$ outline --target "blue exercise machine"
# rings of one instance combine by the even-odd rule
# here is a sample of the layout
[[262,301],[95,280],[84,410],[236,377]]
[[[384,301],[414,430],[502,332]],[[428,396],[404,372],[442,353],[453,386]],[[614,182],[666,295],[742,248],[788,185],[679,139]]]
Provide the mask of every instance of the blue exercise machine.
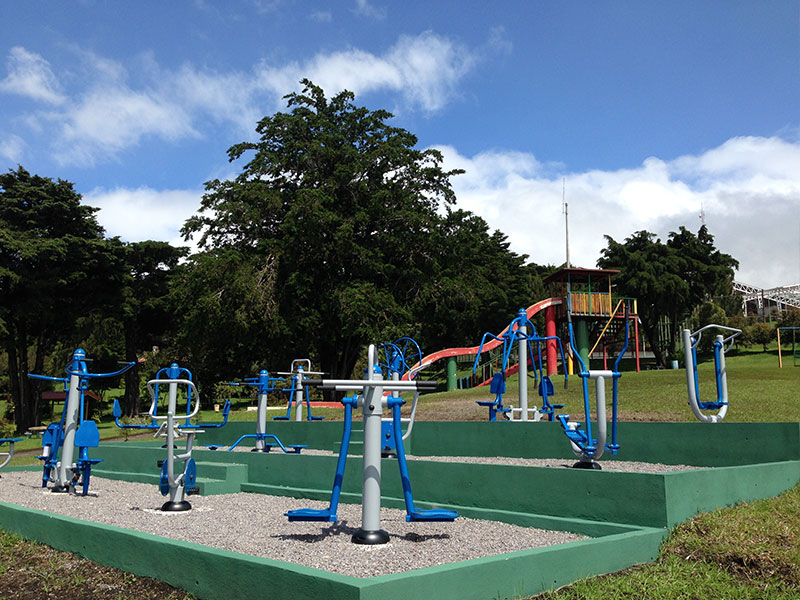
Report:
[[[184,496],[199,493],[196,483],[196,465],[192,455],[193,445],[195,436],[204,432],[204,429],[194,428],[187,424],[200,411],[200,398],[195,384],[190,379],[174,378],[159,378],[148,381],[147,386],[152,398],[149,414],[154,422],[161,422],[153,436],[166,438],[167,459],[157,461],[161,470],[159,489],[163,497],[169,495],[169,500],[162,505],[161,510],[167,512],[178,512],[191,510],[191,505]],[[157,385],[165,385],[169,388],[166,415],[157,414],[158,399],[156,389]],[[185,415],[177,415],[177,400],[179,386],[186,386],[187,407]],[[176,454],[175,440],[186,435],[186,443],[184,453]],[[179,460],[183,462],[183,468],[179,473],[176,464]],[[183,425],[177,422],[185,416],[186,421]],[[178,374],[177,368],[173,373]]]
[[[401,337],[393,342],[381,344],[377,348],[377,365],[392,381],[407,380],[414,380],[417,374],[429,364],[422,364],[423,355],[419,345],[412,337]],[[397,445],[393,423],[393,418],[383,418],[381,434],[382,444],[382,457],[397,456],[396,446]],[[418,394],[415,394],[412,404],[410,416],[406,418],[401,418],[401,423],[407,423],[408,427],[401,439],[407,440],[412,431],[418,400]],[[396,399],[399,395],[399,391],[393,391],[392,394]],[[415,369],[412,365],[418,365]]]
[[[620,376],[619,364],[627,349],[629,341],[629,319],[626,310],[625,319],[625,333],[623,347],[614,364],[613,370],[590,370],[583,361],[576,347],[571,319],[567,319],[570,343],[573,355],[577,360],[580,370],[578,374],[581,379],[584,402],[585,422],[585,430],[581,429],[581,422],[570,421],[570,415],[557,415],[570,442],[573,452],[580,459],[572,468],[579,468],[600,470],[602,466],[596,461],[607,451],[613,455],[617,455],[619,448],[617,437],[618,397],[618,384]],[[611,440],[607,443],[607,421],[605,387],[605,379],[612,379],[612,403]],[[596,439],[592,430],[588,380],[595,380],[596,421]]]
[[42,487],[46,487],[48,481],[53,482],[52,492],[63,493],[68,492],[75,493],[76,485],[80,482],[82,486],[82,495],[88,494],[91,470],[92,465],[102,461],[89,458],[88,452],[89,448],[98,446],[100,437],[96,422],[84,419],[84,395],[92,379],[115,377],[124,373],[137,364],[133,362],[122,362],[125,366],[117,371],[109,373],[89,373],[85,351],[79,348],[75,350],[71,359],[65,368],[68,378],[61,378],[32,374],[27,375],[33,379],[58,382],[64,384],[67,395],[60,422],[51,423],[42,436],[42,455],[37,458],[44,461]]
[[[727,373],[726,368],[725,355],[733,346],[735,338],[741,334],[742,330],[715,324],[709,324],[692,333],[689,329],[684,329],[682,335],[683,339],[687,384],[689,404],[695,417],[702,422],[709,423],[717,423],[722,421],[726,415],[728,407]],[[697,372],[697,347],[702,336],[702,332],[709,329],[716,329],[733,333],[727,337],[719,334],[714,337],[713,348],[717,396],[715,401],[707,402],[700,401],[699,386]],[[716,410],[717,414],[704,414],[703,410]]]
[[325,417],[317,416],[312,416],[311,412],[310,397],[308,386],[305,381],[307,375],[322,375],[325,373],[312,371],[310,359],[296,359],[292,361],[289,372],[278,372],[279,375],[284,375],[291,376],[290,387],[282,391],[290,393],[289,397],[286,415],[273,417],[273,420],[291,420],[292,416],[292,408],[294,404],[294,421],[302,421],[303,405],[305,402],[307,413],[307,421],[319,420],[323,420]]
[[[182,379],[193,381],[191,370],[180,366],[176,363],[172,363],[169,367],[162,368],[156,372],[154,391],[154,415],[149,424],[121,423],[122,411],[118,398],[114,400],[112,412],[117,427],[124,429],[156,430],[161,428],[157,418],[158,412],[158,405],[161,399],[158,385],[165,385],[167,380]],[[199,423],[193,426],[190,422],[188,413],[192,403],[192,388],[190,387],[186,390],[187,398],[187,415],[184,423],[176,427],[201,428],[205,429],[222,427],[227,423],[231,406],[230,399],[226,399],[222,411],[222,421],[214,423]]]
[[[545,416],[551,422],[555,417],[555,410],[564,407],[560,404],[551,404],[550,399],[554,394],[554,386],[550,377],[544,374],[542,366],[543,362],[541,344],[553,339],[558,346],[561,356],[562,364],[565,364],[563,348],[560,338],[556,336],[540,337],[524,309],[520,309],[517,316],[500,336],[487,332],[483,335],[473,367],[473,375],[476,371],[487,337],[503,342],[503,349],[501,370],[493,375],[490,385],[490,393],[495,395],[494,401],[475,401],[479,406],[489,407],[489,421],[496,421],[499,413],[508,420],[539,421]],[[518,349],[519,371],[519,408],[503,405],[503,397],[506,391],[505,375],[515,343]],[[528,407],[527,357],[529,356],[532,364],[534,381],[538,382],[538,392],[542,400],[542,408]],[[533,352],[533,343],[537,348],[538,364]],[[568,382],[568,376],[565,369],[565,390]],[[519,419],[514,417],[518,413]]]
[[[251,452],[270,452],[273,445],[277,445],[284,453],[292,453],[299,454],[302,448],[308,447],[304,445],[284,445],[276,435],[266,433],[267,415],[267,406],[268,392],[275,391],[274,382],[286,380],[282,378],[272,378],[267,370],[261,370],[257,378],[247,378],[241,383],[231,381],[228,385],[237,386],[256,386],[258,397],[256,427],[256,433],[243,435],[233,444],[227,450],[232,451],[245,439],[255,438],[255,445]],[[271,440],[275,442],[271,444],[266,441]]]
[[397,456],[406,507],[406,521],[452,521],[459,515],[454,511],[438,509],[424,510],[415,508],[403,443],[401,415],[402,398],[390,394],[385,399],[384,392],[409,392],[434,391],[438,384],[434,381],[414,381],[406,380],[386,381],[378,364],[378,354],[374,345],[370,345],[368,352],[368,365],[365,380],[309,380],[307,384],[330,390],[358,393],[341,401],[345,408],[345,419],[342,440],[329,507],[325,509],[299,509],[285,513],[290,521],[313,521],[334,522],[338,520],[337,509],[350,441],[353,408],[360,407],[363,413],[364,427],[362,501],[362,525],[352,537],[352,542],[358,544],[383,544],[389,541],[389,534],[381,529],[380,518],[381,494],[382,417],[384,405],[391,409]]

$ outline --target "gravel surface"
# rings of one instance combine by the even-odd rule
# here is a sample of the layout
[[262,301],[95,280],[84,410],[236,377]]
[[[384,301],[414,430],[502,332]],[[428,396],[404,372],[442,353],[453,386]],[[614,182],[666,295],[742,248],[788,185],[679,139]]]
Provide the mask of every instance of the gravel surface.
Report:
[[[448,462],[466,462],[480,464],[507,465],[533,467],[546,467],[571,468],[578,459],[530,458],[495,457],[458,457],[436,456],[424,456],[416,457],[408,456],[408,460],[422,460]],[[598,461],[604,471],[611,471],[645,473],[661,473],[699,469],[700,467],[685,465],[668,465],[660,463],[651,463],[619,460],[609,461],[600,458]]]
[[133,529],[152,534],[246,554],[280,560],[347,575],[365,577],[409,571],[413,569],[585,539],[583,536],[460,517],[453,523],[405,523],[405,511],[382,508],[382,526],[390,535],[390,543],[380,546],[362,546],[351,543],[350,538],[361,523],[361,506],[340,504],[338,523],[289,523],[283,513],[296,508],[326,508],[326,502],[244,493],[190,498],[193,509],[182,513],[162,513],[157,510],[164,500],[154,485],[126,482],[92,477],[90,493],[86,497],[52,493],[41,487],[40,472],[4,472],[0,481],[0,501],[85,520]]
[[[537,467],[571,468],[577,462],[577,458],[572,459],[554,458],[531,458],[464,456],[416,456],[407,454],[406,458],[410,461],[415,460],[464,463]],[[609,471],[645,473],[661,473],[699,469],[704,467],[700,467],[685,465],[668,465],[660,463],[652,463],[632,461],[622,461],[618,460],[608,461],[602,458],[597,461],[601,464],[602,470]],[[302,454],[323,455],[336,455],[329,451],[309,449],[304,449]],[[356,454],[348,457],[359,458]],[[235,452],[240,449],[236,447]]]

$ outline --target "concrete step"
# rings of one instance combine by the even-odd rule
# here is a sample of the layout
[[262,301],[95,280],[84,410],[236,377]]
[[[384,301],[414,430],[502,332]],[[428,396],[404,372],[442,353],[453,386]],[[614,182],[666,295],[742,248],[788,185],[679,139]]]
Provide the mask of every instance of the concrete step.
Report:
[[196,481],[196,486],[199,490],[201,496],[219,495],[223,494],[236,493],[241,491],[241,483],[228,481],[224,480],[204,477],[198,477]]
[[160,478],[160,472],[154,469],[153,473],[128,472],[124,471],[116,471],[108,469],[103,469],[93,468],[91,474],[94,477],[98,477],[117,480],[158,485]]
[[246,464],[234,463],[217,462],[208,460],[196,461],[198,478],[203,477],[211,479],[217,479],[234,483],[241,483],[247,480],[248,468]]

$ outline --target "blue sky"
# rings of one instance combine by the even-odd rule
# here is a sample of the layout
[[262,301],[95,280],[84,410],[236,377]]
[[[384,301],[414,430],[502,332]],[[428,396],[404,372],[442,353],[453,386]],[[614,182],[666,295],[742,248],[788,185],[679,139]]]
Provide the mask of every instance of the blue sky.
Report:
[[127,240],[162,239],[178,243],[180,225],[197,209],[204,181],[235,175],[239,166],[227,163],[225,151],[232,144],[253,138],[256,120],[286,107],[281,96],[298,88],[299,78],[309,77],[331,94],[345,87],[357,93],[357,103],[394,112],[394,124],[416,133],[421,147],[439,147],[449,166],[468,170],[454,181],[459,205],[477,213],[510,237],[512,248],[539,263],[563,262],[562,180],[566,180],[572,263],[593,267],[606,233],[619,240],[642,228],[664,236],[681,225],[697,231],[701,209],[719,248],[740,259],[739,280],[764,287],[800,283],[800,1],[456,2],[353,0],[326,3],[285,0],[57,3],[32,1],[0,5],[0,165],[73,181],[109,233]]

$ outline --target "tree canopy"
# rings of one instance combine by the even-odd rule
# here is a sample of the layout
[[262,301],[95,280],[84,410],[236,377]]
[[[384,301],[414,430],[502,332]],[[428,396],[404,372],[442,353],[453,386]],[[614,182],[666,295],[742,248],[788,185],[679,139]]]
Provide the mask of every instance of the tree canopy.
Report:
[[[674,355],[680,323],[704,302],[718,296],[726,296],[731,294],[734,270],[739,264],[734,258],[717,250],[713,243],[713,237],[703,224],[696,236],[683,227],[669,234],[667,242],[663,244],[655,234],[645,231],[636,232],[621,243],[606,235],[607,247],[603,249],[597,264],[600,268],[619,269],[621,273],[614,278],[614,285],[620,295],[638,297],[638,310],[644,331],[659,363],[666,367],[666,355]],[[658,336],[659,320],[665,316],[670,324],[666,341]]]
[[[9,361],[9,375],[15,420],[20,429],[39,423],[38,396],[32,393],[27,377],[29,371],[40,371],[49,347],[58,340],[64,340],[74,333],[79,318],[119,295],[121,246],[117,239],[107,240],[94,215],[96,209],[80,204],[81,197],[70,182],[32,175],[21,167],[0,175],[0,317],[3,323],[0,334]],[[29,366],[29,349],[34,349],[34,364]]]
[[[503,234],[490,234],[483,219],[449,208],[455,197],[449,179],[461,171],[444,171],[439,151],[416,149],[417,138],[408,131],[388,125],[391,113],[355,106],[353,93],[345,91],[327,99],[322,89],[305,79],[303,92],[287,95],[288,111],[263,118],[257,126],[260,141],[237,144],[227,151],[231,160],[249,158],[236,179],[209,181],[201,204],[203,212],[188,220],[182,232],[187,236],[195,234],[209,255],[195,259],[194,267],[216,283],[201,291],[197,305],[208,309],[194,315],[202,321],[226,304],[237,307],[232,314],[247,315],[261,335],[261,344],[285,349],[271,358],[287,361],[300,356],[312,356],[325,371],[339,377],[349,376],[366,343],[412,334],[439,341],[462,330],[463,319],[475,317],[475,304],[488,299],[487,310],[503,309],[504,320],[528,290],[519,272],[525,259],[510,252]],[[244,297],[262,298],[256,315],[240,304]],[[225,298],[225,272],[229,283],[240,290],[237,298]],[[224,260],[232,267],[214,275],[213,261]],[[187,329],[201,339],[214,332]],[[194,347],[210,344],[208,338]]]

